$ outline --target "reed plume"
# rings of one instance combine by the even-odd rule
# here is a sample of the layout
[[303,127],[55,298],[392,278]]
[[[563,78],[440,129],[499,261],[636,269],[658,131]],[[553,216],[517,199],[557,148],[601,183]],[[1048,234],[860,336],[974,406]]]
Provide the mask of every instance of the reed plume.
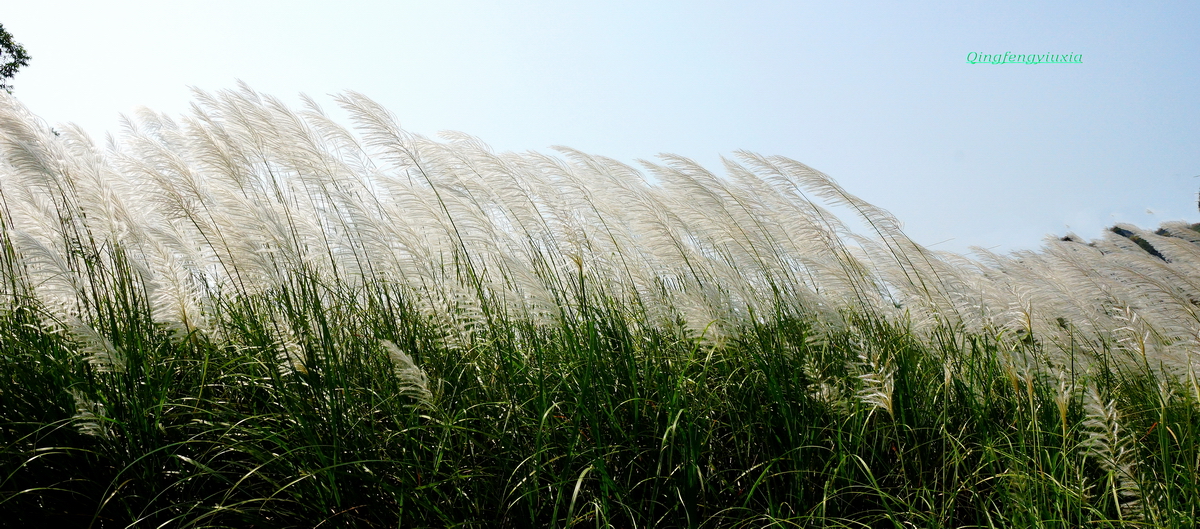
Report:
[[[235,91],[197,92],[191,114],[175,119],[146,110],[125,119],[125,131],[102,151],[75,127],[56,134],[8,95],[0,96],[0,176],[9,237],[38,296],[65,318],[83,315],[91,294],[88,267],[120,248],[143,277],[151,295],[155,320],[182,335],[205,331],[222,298],[267,292],[301,269],[349,287],[384,282],[409,288],[428,315],[465,334],[497,310],[550,322],[577,314],[591,295],[618,299],[663,324],[681,321],[698,335],[706,328],[713,338],[781,305],[837,326],[841,310],[865,311],[929,331],[943,324],[1000,335],[1018,331],[1051,346],[1059,364],[1080,349],[1096,354],[1113,347],[1137,351],[1127,361],[1181,375],[1193,364],[1200,331],[1200,250],[1195,232],[1175,224],[1153,233],[1122,227],[1141,243],[1115,233],[1089,244],[1050,239],[1041,251],[998,256],[980,250],[975,258],[930,251],[908,238],[893,215],[852,195],[823,173],[792,159],[741,152],[724,162],[725,177],[674,154],[636,167],[563,147],[560,157],[536,153],[496,153],[480,141],[462,133],[446,133],[442,142],[406,131],[388,111],[361,94],[350,92],[335,99],[351,115],[353,130],[332,121],[311,98],[300,112],[244,86]],[[828,208],[848,207],[871,231],[853,234]],[[1138,244],[1154,245],[1153,256]]]

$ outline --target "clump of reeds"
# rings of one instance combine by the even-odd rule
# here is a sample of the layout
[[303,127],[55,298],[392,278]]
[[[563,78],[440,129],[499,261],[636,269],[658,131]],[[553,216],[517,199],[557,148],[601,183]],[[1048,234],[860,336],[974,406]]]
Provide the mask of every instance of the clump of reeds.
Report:
[[[7,381],[0,385],[1,523],[112,526],[514,525],[713,526],[773,525],[1062,526],[1142,524],[1185,527],[1197,516],[1200,399],[1193,368],[1200,328],[1200,236],[1173,224],[1151,234],[1129,226],[1091,243],[1051,239],[1041,251],[971,258],[929,251],[905,237],[896,218],[848,193],[827,176],[792,159],[741,152],[725,162],[723,177],[675,155],[637,167],[563,148],[558,155],[496,152],[457,132],[436,141],[404,131],[389,113],[358,93],[336,98],[354,119],[354,131],[335,123],[310,99],[300,111],[243,87],[239,92],[199,93],[192,114],[175,119],[144,110],[103,150],[73,126],[56,132],[0,93],[0,358]],[[870,232],[853,234],[830,207],[851,210]]]

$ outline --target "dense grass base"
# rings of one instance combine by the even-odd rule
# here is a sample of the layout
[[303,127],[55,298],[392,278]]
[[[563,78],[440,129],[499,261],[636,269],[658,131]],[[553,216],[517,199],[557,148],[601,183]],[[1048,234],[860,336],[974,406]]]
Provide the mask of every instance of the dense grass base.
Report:
[[[18,296],[0,316],[0,524],[16,527],[282,527],[611,526],[616,527],[753,526],[906,527],[1193,527],[1200,505],[1200,404],[1194,383],[1163,382],[1146,373],[1041,373],[1015,359],[1038,357],[1034,339],[1008,343],[948,330],[921,342],[902,326],[859,315],[819,332],[803,314],[774,313],[716,343],[680,329],[639,327],[637,310],[602,300],[572,307],[557,325],[540,326],[498,313],[467,331],[416,313],[403,292],[382,287],[353,292],[299,279],[292,287],[223,305],[211,333],[173,334],[151,322],[135,288],[118,288],[90,310],[94,326],[109,342],[106,359],[53,325],[36,304]],[[405,376],[381,339],[393,342],[428,374],[428,385]]]

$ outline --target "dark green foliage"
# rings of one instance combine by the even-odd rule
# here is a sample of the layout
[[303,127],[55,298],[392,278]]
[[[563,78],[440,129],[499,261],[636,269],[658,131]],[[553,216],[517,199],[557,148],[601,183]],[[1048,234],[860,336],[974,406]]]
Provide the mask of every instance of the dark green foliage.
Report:
[[11,93],[12,86],[6,82],[14,76],[20,67],[27,66],[30,57],[23,47],[14,41],[12,35],[5,30],[2,24],[0,24],[0,89],[4,90]]
[[1166,259],[1156,248],[1143,238],[1128,230],[1118,227],[1113,227],[1109,230],[1116,234],[1129,239],[1136,244],[1143,250],[1157,258],[1165,261]]

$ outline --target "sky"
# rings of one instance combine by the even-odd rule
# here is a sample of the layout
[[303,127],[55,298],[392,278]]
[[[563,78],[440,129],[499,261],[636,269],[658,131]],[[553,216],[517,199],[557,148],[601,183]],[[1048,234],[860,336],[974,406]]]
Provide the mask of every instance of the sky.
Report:
[[[1093,239],[1118,221],[1150,229],[1165,221],[1200,222],[1200,2],[885,2],[425,1],[417,2],[211,1],[160,2],[11,2],[0,11],[0,22],[33,57],[12,81],[16,98],[51,125],[73,121],[101,141],[106,133],[119,133],[119,117],[143,106],[173,115],[188,113],[193,87],[208,91],[235,89],[239,81],[298,106],[302,92],[335,110],[331,94],[354,89],[389,108],[408,131],[431,136],[444,129],[470,133],[500,151],[542,151],[559,144],[631,164],[666,152],[686,156],[718,172],[721,158],[741,149],[793,158],[830,175],[850,192],[897,215],[911,238],[934,249],[963,252],[975,246],[1003,252],[1038,248],[1045,237],[1073,233]],[[970,54],[1008,53],[1077,55],[1079,62],[1065,64],[969,64]]]

